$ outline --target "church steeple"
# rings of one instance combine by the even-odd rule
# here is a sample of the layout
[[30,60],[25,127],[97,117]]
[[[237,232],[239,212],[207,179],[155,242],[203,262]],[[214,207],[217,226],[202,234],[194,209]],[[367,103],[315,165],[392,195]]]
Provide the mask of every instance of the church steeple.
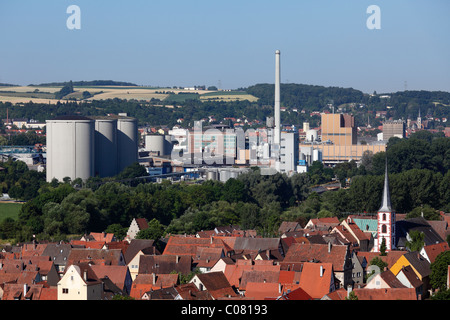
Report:
[[392,209],[389,188],[389,184],[387,164],[387,158],[386,156],[385,174],[383,194],[381,207],[378,212],[377,221],[378,219],[377,238],[374,247],[374,252],[381,252],[383,243],[384,243],[386,252],[388,252],[395,249],[396,230],[395,229],[396,220],[395,213]]
[[391,202],[390,197],[389,187],[388,172],[387,163],[387,159],[386,157],[385,172],[384,186],[383,193],[382,204],[380,209],[377,211],[382,212],[392,212]]

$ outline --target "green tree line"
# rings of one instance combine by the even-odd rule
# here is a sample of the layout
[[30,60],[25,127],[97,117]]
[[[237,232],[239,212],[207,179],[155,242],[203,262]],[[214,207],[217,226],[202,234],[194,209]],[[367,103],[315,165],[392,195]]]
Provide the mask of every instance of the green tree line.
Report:
[[[91,178],[84,182],[67,179],[63,182],[54,181],[46,183],[44,173],[30,172],[24,163],[11,161],[3,164],[6,169],[0,172],[0,182],[4,192],[8,192],[28,200],[23,206],[18,220],[13,223],[15,228],[11,229],[11,220],[8,225],[9,235],[24,240],[36,234],[49,238],[94,231],[102,231],[111,226],[127,228],[133,218],[140,217],[157,221],[164,227],[165,232],[176,233],[190,233],[230,224],[237,224],[246,229],[256,229],[263,235],[274,235],[282,221],[297,221],[304,225],[311,218],[331,216],[342,218],[348,213],[376,213],[381,203],[386,154],[388,158],[391,199],[394,210],[399,213],[407,213],[409,217],[423,215],[428,219],[439,219],[436,210],[450,211],[450,182],[448,144],[449,139],[438,135],[418,134],[407,140],[391,140],[386,153],[367,154],[358,167],[355,162],[343,163],[332,168],[315,161],[307,173],[298,173],[289,177],[284,174],[261,175],[258,168],[253,168],[247,173],[223,183],[219,181],[207,181],[201,184],[163,182],[159,183],[145,183],[142,179],[132,180],[145,174],[145,168],[135,163],[113,178]],[[312,192],[314,186],[336,179],[349,182],[349,187],[321,193]],[[427,155],[417,160],[423,150],[430,151]],[[417,143],[421,148],[413,148]],[[410,157],[416,160],[407,161]]]

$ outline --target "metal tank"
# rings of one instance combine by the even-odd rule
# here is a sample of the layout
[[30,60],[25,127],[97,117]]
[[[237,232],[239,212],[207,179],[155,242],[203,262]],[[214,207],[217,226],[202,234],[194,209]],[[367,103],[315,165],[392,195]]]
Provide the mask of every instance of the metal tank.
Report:
[[138,136],[137,119],[128,117],[119,117],[117,123],[117,152],[118,172],[120,172],[125,168],[138,161]]
[[206,179],[209,180],[218,180],[218,172],[215,170],[208,170],[206,173]]
[[92,117],[95,121],[95,175],[102,177],[110,177],[115,175],[118,173],[117,158],[117,119],[109,117]]
[[54,119],[46,121],[47,138],[47,168],[46,179],[49,183],[54,178],[61,181],[66,177],[73,179],[80,178],[85,180],[94,175],[94,120],[85,117],[77,116],[62,116]]
[[306,132],[306,135],[307,141],[312,142],[317,141],[318,139],[318,131],[316,130],[311,129]]
[[231,174],[230,170],[221,170],[219,173],[219,177],[220,181],[225,183],[227,181],[231,178]]
[[165,137],[162,135],[146,135],[145,138],[145,150],[147,151],[159,153],[160,156],[166,154],[165,148],[166,142]]

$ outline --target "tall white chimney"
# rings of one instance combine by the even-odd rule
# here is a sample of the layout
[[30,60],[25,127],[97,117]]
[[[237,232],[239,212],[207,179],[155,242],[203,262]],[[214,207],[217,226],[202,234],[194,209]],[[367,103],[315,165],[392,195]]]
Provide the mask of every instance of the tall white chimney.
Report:
[[276,61],[275,84],[275,104],[274,117],[275,121],[274,138],[274,143],[280,145],[281,139],[281,133],[280,110],[280,85],[281,81],[280,62],[280,50],[276,50]]

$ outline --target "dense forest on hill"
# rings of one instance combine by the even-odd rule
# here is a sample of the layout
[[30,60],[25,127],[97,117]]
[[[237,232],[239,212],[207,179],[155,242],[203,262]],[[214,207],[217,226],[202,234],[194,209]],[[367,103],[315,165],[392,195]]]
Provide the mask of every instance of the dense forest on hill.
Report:
[[[0,171],[0,185],[3,192],[9,192],[11,196],[27,200],[17,220],[7,219],[0,221],[0,239],[13,238],[17,241],[30,240],[33,234],[39,239],[65,239],[68,234],[80,234],[92,231],[98,232],[108,230],[122,235],[134,217],[143,217],[150,221],[161,231],[173,233],[190,233],[230,224],[239,224],[242,228],[255,229],[263,236],[273,236],[282,221],[297,221],[304,225],[310,218],[333,216],[343,218],[349,213],[375,213],[380,205],[383,185],[386,152],[373,155],[366,153],[359,168],[354,161],[337,165],[333,168],[324,167],[320,162],[315,162],[307,172],[289,177],[281,173],[270,176],[261,175],[258,168],[254,168],[248,173],[226,182],[208,181],[201,184],[175,183],[141,183],[142,180],[116,181],[143,175],[142,167],[136,164],[128,168],[116,178],[90,178],[80,190],[81,181],[45,182],[45,174],[30,172],[27,167],[19,162],[8,162],[0,165],[7,170]],[[409,217],[418,216],[423,212],[426,219],[438,219],[437,210],[450,211],[450,138],[423,131],[413,135],[410,139],[390,138],[387,151],[392,204],[397,213],[407,213]],[[332,181],[336,176],[343,185],[350,179],[349,188],[321,193],[311,192],[314,186]]]
[[[417,117],[420,107],[422,116],[429,114],[435,117],[448,117],[450,113],[450,93],[439,91],[404,91],[392,93],[366,94],[358,90],[350,88],[328,87],[297,84],[281,84],[281,101],[284,106],[291,109],[296,108],[305,109],[309,111],[321,111],[332,104],[336,107],[346,104],[356,104],[365,106],[364,112],[386,110],[388,106],[392,107],[391,116],[398,119],[411,117],[415,119]],[[274,86],[271,84],[258,84],[245,89],[248,93],[260,98],[259,104],[273,104],[274,98]]]
[[[127,82],[108,80],[94,80],[90,81],[69,81],[72,82],[74,86],[137,86],[137,84]],[[30,84],[30,86],[44,86],[51,87],[56,86],[54,87],[64,86],[68,84],[70,82],[51,82],[53,83],[34,84]]]
[[[240,89],[260,99],[255,102],[245,101],[214,101],[195,99],[186,99],[180,102],[155,99],[146,102],[140,101],[115,99],[74,102],[74,101],[52,104],[27,103],[23,105],[16,105],[0,102],[0,118],[6,118],[6,109],[8,109],[10,118],[27,118],[42,121],[63,115],[79,114],[85,116],[124,112],[138,119],[140,124],[174,126],[178,119],[184,119],[184,125],[192,125],[194,121],[211,116],[222,122],[224,118],[245,118],[250,121],[257,120],[264,126],[267,116],[273,116],[274,86],[270,84],[258,84]],[[450,119],[450,93],[446,92],[414,91],[408,91],[385,94],[368,95],[351,88],[328,87],[296,84],[281,84],[281,102],[288,112],[281,112],[281,119],[284,124],[301,125],[305,121],[309,121],[313,127],[319,124],[319,117],[310,117],[310,111],[332,111],[330,104],[334,105],[336,113],[341,106],[343,112],[355,114],[358,126],[365,125],[370,113],[373,122],[375,112],[381,110],[388,110],[388,116],[397,119],[416,119],[420,109],[423,119],[427,116]],[[74,82],[64,85],[68,93],[74,85],[86,84],[91,82]],[[446,124],[438,123],[431,126],[446,126]],[[175,107],[171,108],[160,107],[168,104]],[[101,82],[104,86],[109,82]],[[377,126],[380,122],[378,121],[373,125]],[[297,108],[297,112],[292,111]]]

